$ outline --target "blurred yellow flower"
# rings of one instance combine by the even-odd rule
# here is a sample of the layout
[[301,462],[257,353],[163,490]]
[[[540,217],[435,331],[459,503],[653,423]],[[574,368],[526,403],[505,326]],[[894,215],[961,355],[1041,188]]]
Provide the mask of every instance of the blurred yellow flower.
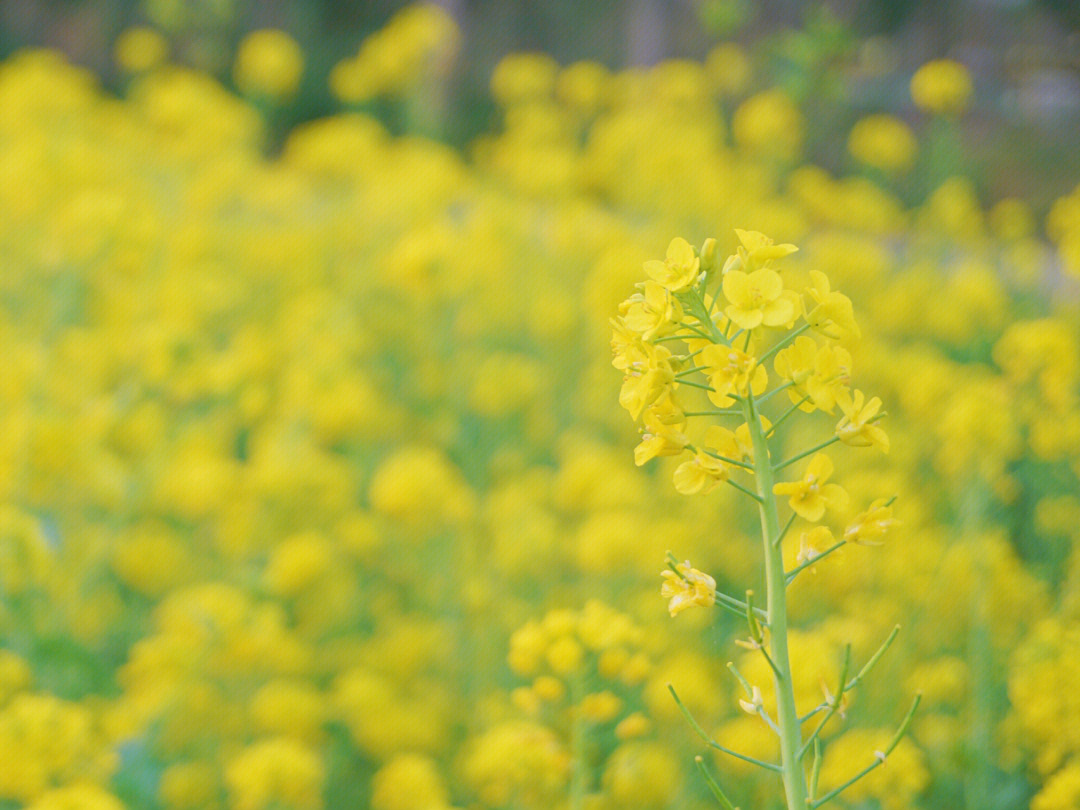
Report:
[[303,69],[303,54],[298,43],[287,32],[271,29],[250,32],[241,42],[238,48],[233,74],[237,86],[244,94],[280,99],[290,96],[297,90]]
[[916,105],[931,112],[940,114],[959,113],[964,111],[968,105],[973,90],[971,76],[967,68],[958,62],[946,59],[942,59],[929,62],[921,66],[912,77],[910,89],[912,98]]
[[114,43],[114,58],[117,64],[128,73],[139,73],[150,69],[160,64],[167,58],[169,49],[168,43],[164,36],[154,29],[139,26],[126,29]]
[[912,131],[903,121],[893,115],[879,114],[862,118],[853,126],[848,139],[848,148],[853,157],[861,163],[890,172],[899,172],[910,168],[914,161],[918,148],[918,144]]

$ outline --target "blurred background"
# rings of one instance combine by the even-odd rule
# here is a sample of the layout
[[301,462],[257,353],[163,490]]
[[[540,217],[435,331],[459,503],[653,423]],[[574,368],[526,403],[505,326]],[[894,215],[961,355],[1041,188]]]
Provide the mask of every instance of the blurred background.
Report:
[[[877,498],[893,498],[896,521],[878,548],[849,543],[791,584],[791,646],[799,711],[812,711],[839,676],[845,644],[860,667],[898,624],[897,640],[824,731],[823,791],[842,784],[886,746],[916,691],[924,696],[909,735],[869,777],[836,799],[851,810],[1076,810],[1080,803],[1080,15],[1076,2],[751,2],[305,2],[0,0],[0,810],[454,810],[700,810],[717,806],[693,763],[698,754],[742,808],[777,810],[783,805],[775,776],[705,748],[671,701],[670,683],[707,731],[752,758],[778,757],[771,729],[738,705],[746,695],[724,664],[732,660],[772,706],[771,677],[738,615],[700,607],[672,618],[659,592],[666,551],[690,561],[728,593],[763,592],[758,517],[732,486],[684,496],[673,487],[674,457],[634,464],[642,428],[618,406],[625,373],[612,367],[612,318],[675,236],[732,255],[740,228],[800,247],[775,263],[786,289],[808,300],[822,293],[818,270],[852,302],[861,340],[845,335],[853,388],[882,399],[890,452],[838,444],[828,450],[851,503],[827,524],[840,537]],[[836,410],[789,414],[770,442],[790,458],[835,432]],[[783,548],[789,571],[820,534],[797,519]],[[777,422],[789,404],[781,394],[765,404]],[[786,373],[766,363],[771,386]]]
[[[911,113],[904,77],[925,61],[946,56],[960,60],[974,72],[979,93],[966,123],[973,133],[967,144],[979,169],[977,179],[994,198],[1020,195],[1043,207],[1066,190],[1080,163],[1072,133],[1080,122],[1080,8],[1070,0],[848,0],[822,3],[775,0],[603,0],[587,3],[559,0],[539,4],[520,0],[446,0],[441,3],[461,29],[460,53],[442,80],[446,101],[431,134],[460,146],[490,128],[497,114],[487,89],[493,66],[507,53],[539,50],[563,64],[592,59],[612,68],[649,66],[670,58],[703,59],[718,39],[756,44],[774,79],[801,100],[816,104],[812,124],[844,123],[853,116],[887,106]],[[246,33],[259,28],[280,28],[293,34],[308,60],[303,89],[275,123],[284,128],[336,109],[325,78],[333,64],[348,55],[365,36],[381,28],[406,3],[387,0],[290,2],[286,0],[21,0],[0,6],[0,57],[27,46],[53,46],[94,71],[109,89],[119,89],[125,74],[112,58],[112,43],[126,27],[148,24],[168,35],[172,57],[228,82],[236,48]],[[814,157],[834,170],[843,154],[842,144],[828,130],[810,134]],[[864,82],[841,82],[829,69],[862,75]]]

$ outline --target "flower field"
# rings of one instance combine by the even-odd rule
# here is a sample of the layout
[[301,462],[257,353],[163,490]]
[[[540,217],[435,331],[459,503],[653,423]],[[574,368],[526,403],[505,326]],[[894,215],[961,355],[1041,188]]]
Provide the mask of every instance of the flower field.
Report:
[[[855,318],[826,355],[779,354],[757,368],[794,386],[762,406],[773,422],[798,401],[800,362],[825,383],[774,436],[788,457],[819,443],[842,417],[863,441],[838,441],[812,469],[845,492],[827,503],[836,537],[872,504],[891,510],[880,546],[853,540],[804,570],[787,593],[792,686],[799,713],[832,700],[845,644],[860,668],[899,625],[894,642],[822,731],[821,793],[840,786],[888,745],[916,693],[922,704],[885,763],[834,799],[852,810],[1076,810],[1080,798],[1080,187],[1042,210],[1020,198],[986,199],[964,165],[963,118],[978,88],[963,65],[943,60],[924,65],[892,107],[829,122],[846,168],[830,172],[807,156],[825,132],[811,99],[775,84],[749,48],[720,43],[704,59],[620,71],[528,53],[506,56],[491,75],[492,126],[461,149],[418,133],[439,107],[433,89],[458,40],[453,20],[432,6],[405,9],[327,74],[340,111],[270,138],[281,101],[296,91],[305,56],[287,34],[264,31],[241,44],[232,86],[166,60],[167,43],[149,29],[126,33],[115,53],[128,78],[119,96],[51,50],[21,50],[0,65],[0,809],[46,810],[371,810],[716,808],[695,756],[740,808],[784,808],[775,776],[707,746],[687,723],[668,685],[708,735],[753,759],[776,761],[780,743],[758,712],[775,707],[768,662],[745,640],[747,620],[688,590],[669,615],[660,577],[668,552],[694,566],[665,574],[669,597],[705,573],[725,593],[765,593],[757,519],[721,467],[634,449],[661,432],[629,407],[611,324],[640,281],[705,259],[762,256],[788,292],[724,276],[729,320],[767,338],[838,290]],[[780,506],[796,510],[781,552],[789,571],[824,550],[815,502],[798,501],[805,462],[783,472]],[[821,363],[853,368],[854,405],[833,389]],[[752,399],[752,370],[729,390]],[[765,696],[746,696],[728,662]],[[746,240],[775,238],[763,255]]]

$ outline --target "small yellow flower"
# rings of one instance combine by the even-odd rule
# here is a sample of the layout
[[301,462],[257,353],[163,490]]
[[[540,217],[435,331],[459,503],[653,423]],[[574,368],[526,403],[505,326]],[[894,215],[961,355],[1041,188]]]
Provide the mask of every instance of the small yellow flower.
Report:
[[670,392],[675,381],[675,373],[671,359],[671,353],[666,347],[649,344],[642,344],[643,354],[640,359],[635,359],[627,369],[619,396],[619,404],[626,409],[635,421],[639,418],[643,410]]
[[158,32],[153,29],[144,27],[133,27],[124,31],[118,38],[114,45],[114,57],[117,64],[127,73],[139,73],[157,66],[167,58],[169,47],[167,40]]
[[289,34],[279,30],[267,29],[249,33],[239,45],[234,68],[234,78],[239,89],[246,94],[279,98],[290,96],[297,90],[303,69],[304,58],[300,46]]
[[859,514],[845,530],[843,536],[845,541],[863,545],[882,545],[885,533],[900,522],[892,518],[892,508],[886,499],[878,499],[871,503],[870,507],[864,512]]
[[908,125],[894,116],[883,114],[877,114],[862,118],[854,126],[849,134],[848,149],[852,156],[861,163],[890,172],[900,172],[911,167],[918,149],[917,140]]
[[680,455],[689,440],[683,432],[685,425],[685,416],[669,397],[665,397],[662,401],[647,410],[643,418],[642,437],[641,441],[634,451],[635,465],[640,466],[659,456]]
[[699,363],[707,369],[706,373],[712,390],[708,392],[709,399],[718,407],[726,407],[732,402],[731,395],[746,396],[751,390],[755,396],[761,394],[767,386],[767,372],[764,366],[759,365],[755,357],[734,347],[713,344],[705,348],[699,356]]
[[[730,465],[699,449],[694,458],[679,465],[674,474],[674,483],[676,490],[682,494],[706,494],[728,477]],[[738,460],[741,453],[735,434],[724,428],[714,425],[707,430],[704,444],[706,448],[726,457]]]
[[674,617],[681,611],[693,606],[711,607],[715,602],[716,590],[715,580],[710,576],[692,567],[688,560],[675,565],[675,570],[669,569],[662,572],[664,579],[661,591],[662,597],[670,600],[668,606],[670,615]]
[[942,114],[962,112],[968,105],[972,91],[972,83],[970,74],[966,67],[955,61],[943,59],[929,62],[920,67],[912,77],[910,89],[912,98],[916,105],[930,112]]
[[811,522],[816,522],[824,515],[826,508],[841,509],[847,503],[848,495],[839,485],[826,483],[833,472],[834,467],[829,457],[822,453],[817,453],[812,458],[802,479],[794,482],[779,483],[775,485],[773,490],[775,494],[790,496],[789,505],[799,516]]
[[[803,532],[800,538],[800,546],[795,561],[800,564],[812,561],[822,554],[822,549],[827,549],[836,543],[835,539],[831,530],[825,526],[816,526],[808,532]],[[810,566],[811,573],[816,573],[816,566]]]
[[880,398],[874,397],[864,404],[864,393],[856,389],[853,396],[844,390],[838,400],[844,415],[836,426],[836,435],[846,444],[859,447],[874,446],[887,454],[889,450],[889,439],[885,431],[874,423],[882,404]]
[[639,285],[642,291],[628,298],[619,309],[626,327],[640,334],[643,340],[648,341],[673,331],[683,318],[683,309],[669,289],[654,281],[647,281]]
[[774,240],[759,232],[735,229],[735,233],[740,243],[736,254],[729,258],[724,268],[725,274],[731,270],[738,269],[751,272],[755,269],[763,267],[773,260],[784,257],[798,251],[797,246],[790,244],[774,244]]
[[848,297],[838,292],[832,291],[828,277],[823,272],[811,270],[810,275],[813,284],[807,291],[817,305],[806,313],[806,321],[816,330],[827,337],[834,339],[859,339],[861,332],[854,318],[852,303]]
[[784,290],[780,275],[774,270],[767,268],[760,268],[749,273],[738,270],[730,270],[723,278],[723,293],[731,303],[725,309],[725,313],[730,320],[743,329],[753,329],[761,325],[777,327],[793,324],[798,312],[797,305],[798,298],[794,293]]
[[678,292],[686,289],[693,284],[700,272],[700,260],[693,248],[687,241],[681,238],[676,238],[668,245],[665,261],[653,260],[645,262],[644,268],[650,277],[671,292]]

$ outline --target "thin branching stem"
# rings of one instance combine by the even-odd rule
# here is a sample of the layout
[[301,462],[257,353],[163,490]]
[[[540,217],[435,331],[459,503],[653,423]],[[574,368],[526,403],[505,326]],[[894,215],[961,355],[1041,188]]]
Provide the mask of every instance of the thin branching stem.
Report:
[[668,683],[668,688],[684,717],[698,735],[708,745],[728,755],[777,773],[782,772],[781,766],[775,763],[768,762],[744,755],[727,748],[716,741],[704,731],[683,703],[672,685]]
[[829,446],[839,440],[839,436],[834,436],[826,441],[774,466],[772,471],[777,472],[796,462]]
[[731,479],[727,479],[727,483],[750,497],[758,503],[762,502],[761,498],[755,493],[749,489],[735,481]]
[[793,386],[795,384],[789,381],[769,391],[761,397],[756,400],[759,405],[769,400],[774,395],[779,392],[787,389]]
[[798,756],[799,760],[803,758],[809,749],[819,738],[820,733],[827,724],[840,708],[845,690],[844,685],[847,681],[847,675],[850,667],[851,657],[851,645],[847,644],[845,648],[845,653],[839,681],[839,686],[835,694],[827,702],[828,710],[826,714],[819,722],[812,733],[803,744]]
[[798,402],[794,404],[783,414],[772,425],[766,433],[766,439],[772,436],[780,425],[792,414],[796,411],[806,402],[811,399],[808,393]]
[[853,777],[844,783],[823,796],[808,802],[809,807],[813,810],[821,806],[832,799],[867,775],[880,765],[884,764],[887,758],[906,734],[910,725],[915,712],[921,700],[921,694],[917,694],[911,707],[886,750],[875,754],[875,761]]
[[797,516],[793,511],[788,520],[783,528],[776,537],[772,541],[774,546],[779,547]]
[[785,575],[787,585],[789,585],[801,571],[819,562],[825,557],[848,543],[842,539],[835,544],[831,546],[824,551],[803,562],[794,568]]
[[754,469],[752,464],[727,457],[710,450],[702,448],[701,451],[707,455],[728,464],[752,471]]
[[698,754],[695,758],[695,763],[699,771],[702,775],[713,796],[725,810],[739,810],[724,793],[705,765],[703,757]]

